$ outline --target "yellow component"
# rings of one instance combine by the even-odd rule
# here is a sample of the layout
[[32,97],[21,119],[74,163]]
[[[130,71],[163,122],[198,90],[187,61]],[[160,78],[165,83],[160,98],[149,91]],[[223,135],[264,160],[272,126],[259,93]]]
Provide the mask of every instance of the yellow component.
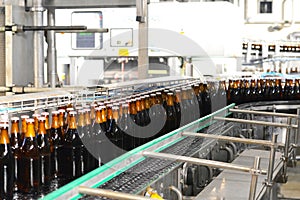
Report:
[[129,50],[127,49],[119,49],[118,55],[121,56],[129,56]]
[[149,197],[150,195],[150,198],[157,199],[163,199],[157,192],[157,191],[150,187],[147,187],[146,192],[144,196],[148,196]]
[[167,74],[167,70],[148,70],[148,73],[151,74]]
[[152,193],[150,196],[151,198],[156,199],[163,199],[161,196],[156,193]]

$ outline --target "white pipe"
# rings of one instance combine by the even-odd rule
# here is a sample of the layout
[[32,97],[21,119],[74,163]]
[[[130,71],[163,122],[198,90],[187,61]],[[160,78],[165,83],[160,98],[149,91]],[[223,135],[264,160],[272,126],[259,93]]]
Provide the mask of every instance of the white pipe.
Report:
[[[56,46],[56,38],[55,31],[47,31],[47,41],[48,45],[47,54],[47,59],[48,77],[48,82],[49,82],[51,87],[54,88],[55,88],[56,83],[57,79],[57,73]],[[48,19],[48,26],[55,26],[55,9],[48,9],[47,17]]]
[[183,200],[183,196],[180,190],[176,187],[172,185],[169,187],[170,190],[175,192],[176,193],[178,198],[176,199],[180,200]]
[[[33,48],[34,52],[33,52],[34,82],[35,87],[41,87],[44,83],[44,73],[43,75],[44,67],[44,32],[42,31],[34,31],[33,34]],[[33,2],[33,6],[31,10],[33,14],[33,25],[36,26],[43,26],[43,15],[44,9],[42,6],[42,0],[34,0]]]

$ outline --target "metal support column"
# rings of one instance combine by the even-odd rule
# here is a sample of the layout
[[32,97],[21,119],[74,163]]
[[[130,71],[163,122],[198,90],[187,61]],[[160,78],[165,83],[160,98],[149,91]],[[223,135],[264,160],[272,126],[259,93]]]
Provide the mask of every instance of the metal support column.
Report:
[[288,177],[287,175],[288,159],[289,161],[290,142],[291,125],[291,120],[292,122],[291,118],[288,118],[287,120],[287,124],[290,125],[289,127],[287,127],[285,142],[284,155],[283,159],[284,161],[283,169],[282,174],[282,180],[283,182],[287,182]]
[[139,23],[139,29],[138,34],[139,39],[138,58],[138,78],[140,79],[144,79],[148,78],[149,61],[148,52],[148,9],[147,0],[136,0],[137,12],[137,20]]
[[296,132],[295,140],[295,144],[299,146],[300,145],[299,140],[300,142],[300,108],[298,108],[297,111],[298,118],[297,122],[298,128]]
[[[44,31],[34,31],[33,34],[33,51],[34,49],[33,55],[34,63],[33,61],[34,73],[34,86],[37,87],[41,87],[44,83],[43,76],[44,78],[44,72],[43,74],[44,68]],[[43,13],[45,9],[44,9],[42,5],[43,0],[34,0],[33,3],[33,8],[32,6],[31,11],[33,14],[33,22],[34,26],[43,26]]]
[[[47,59],[48,77],[48,82],[49,82],[51,87],[54,88],[55,88],[56,83],[57,79],[57,71],[56,52],[56,40],[55,31],[47,31],[47,41],[48,45],[47,54]],[[48,9],[47,17],[48,19],[48,26],[55,26],[55,9]]]
[[[258,179],[258,174],[254,172],[252,172],[251,183],[250,185],[249,200],[255,200],[257,183]],[[260,157],[256,156],[254,162],[253,169],[255,170],[259,170],[260,166]]]
[[[275,161],[276,146],[274,145],[272,145],[270,151],[270,158],[269,162],[267,178],[266,183],[267,189],[266,194],[267,192],[267,199],[273,199],[271,198],[272,193],[273,181],[273,173]],[[275,144],[277,143],[278,134],[273,134],[272,137],[272,143]]]

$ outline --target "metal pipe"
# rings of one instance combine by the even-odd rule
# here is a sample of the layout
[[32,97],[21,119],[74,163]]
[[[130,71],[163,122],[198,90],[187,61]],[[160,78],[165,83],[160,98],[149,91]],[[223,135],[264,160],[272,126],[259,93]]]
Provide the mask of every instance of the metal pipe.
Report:
[[[250,188],[249,196],[249,200],[255,200],[256,189],[257,185],[258,175],[256,173],[252,173]],[[258,170],[259,170],[260,166],[260,157],[256,156],[254,162],[253,169]]]
[[[283,175],[286,179],[287,175],[286,177],[287,170],[287,166],[289,157],[289,153],[290,139],[291,128],[287,127],[285,142],[284,155],[284,160],[283,171]],[[288,118],[287,120],[287,124],[291,124],[291,118]]]
[[234,109],[229,109],[229,113],[230,112],[245,113],[248,114],[265,115],[269,116],[284,117],[299,118],[299,115],[292,114],[282,113],[270,112],[258,111],[250,110]]
[[180,190],[176,187],[172,185],[169,187],[170,190],[175,192],[177,195],[177,199],[179,200],[183,200],[183,196]]
[[48,24],[49,22],[51,23],[47,25],[49,26],[24,26],[23,29],[25,31],[65,31],[83,31],[87,30],[87,27],[85,26],[55,26],[55,16],[51,16],[51,15],[55,15],[55,11],[51,11],[50,9],[50,22],[49,19],[49,11],[48,14]]
[[[47,54],[47,59],[48,77],[48,81],[50,84],[51,88],[55,88],[57,80],[57,71],[56,44],[56,38],[55,33],[52,29],[51,31],[47,31],[47,41],[48,45]],[[48,9],[47,17],[48,21],[48,26],[55,26],[55,9]]]
[[[44,81],[44,72],[43,74],[44,68],[44,32],[42,31],[37,31],[33,32],[33,58],[34,78],[34,83],[35,87],[40,87],[43,85]],[[43,0],[34,0],[33,2],[33,6],[31,10],[33,14],[33,25],[36,26],[43,26],[43,13],[45,9],[43,8],[42,3]]]
[[[300,138],[300,121],[299,119],[297,123],[298,127],[298,128],[296,132],[297,134],[296,135],[296,139],[295,144],[300,145],[299,143],[300,139],[299,136]],[[298,108],[297,110],[297,114],[300,118],[300,108]]]
[[144,197],[140,195],[129,194],[120,192],[116,192],[111,190],[100,189],[98,188],[96,189],[83,186],[79,186],[78,189],[78,191],[79,193],[93,196],[97,196],[104,197],[121,200],[147,200],[152,199],[154,198],[150,198]]
[[258,125],[262,125],[278,127],[285,128],[291,127],[292,128],[297,128],[297,125],[293,125],[278,123],[273,123],[264,121],[248,120],[239,119],[233,118],[215,117],[212,118],[215,120],[226,121],[240,123],[246,123]]
[[[267,190],[267,199],[271,199],[272,192],[272,188],[273,182],[272,184],[273,177],[273,173],[275,162],[276,147],[275,146],[271,146],[270,153],[269,163],[268,170],[267,178],[266,182]],[[272,137],[272,141],[273,143],[277,143],[278,134],[273,134]]]
[[217,161],[202,159],[190,157],[183,156],[170,154],[144,151],[143,153],[142,151],[142,155],[146,157],[151,157],[155,158],[164,159],[181,162],[186,162],[198,165],[202,165],[212,167],[227,169],[245,172],[254,172],[260,174],[265,175],[268,173],[264,170],[255,170],[252,168],[234,164],[230,163],[226,163]]
[[137,5],[141,4],[140,9],[138,6],[137,9],[137,13],[141,13],[142,16],[136,16],[142,19],[139,23],[138,38],[139,42],[137,43],[139,44],[138,51],[138,78],[140,79],[144,79],[148,78],[149,61],[148,50],[148,4],[147,0],[136,0],[137,4]]
[[227,141],[243,143],[248,144],[252,144],[266,146],[276,146],[284,147],[285,144],[281,143],[274,143],[270,141],[264,140],[251,139],[241,138],[226,136],[219,135],[213,134],[197,133],[187,132],[183,132],[182,135],[185,136],[199,137],[215,139]]
[[107,28],[97,28],[99,29],[94,29],[78,30],[64,30],[58,31],[60,30],[56,30],[55,29],[56,33],[58,32],[59,34],[60,32],[67,33],[105,33],[109,32],[109,29]]

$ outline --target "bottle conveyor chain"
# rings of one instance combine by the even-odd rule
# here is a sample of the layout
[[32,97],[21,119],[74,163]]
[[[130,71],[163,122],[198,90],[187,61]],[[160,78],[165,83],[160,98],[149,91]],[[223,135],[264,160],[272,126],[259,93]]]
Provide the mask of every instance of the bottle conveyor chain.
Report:
[[[150,199],[143,195],[148,185],[154,188],[166,199],[225,199],[275,199],[276,189],[276,182],[287,182],[287,168],[295,159],[295,149],[298,143],[299,109],[297,114],[276,112],[276,102],[256,103],[257,107],[271,104],[273,109],[271,113],[266,109],[259,111],[252,105],[242,105],[237,108],[232,104],[143,145],[113,160],[99,168],[59,189],[47,195],[44,199],[144,199]],[[285,109],[300,107],[297,101],[286,103]],[[268,135],[267,139],[258,135]],[[263,117],[264,121],[259,117]]]

